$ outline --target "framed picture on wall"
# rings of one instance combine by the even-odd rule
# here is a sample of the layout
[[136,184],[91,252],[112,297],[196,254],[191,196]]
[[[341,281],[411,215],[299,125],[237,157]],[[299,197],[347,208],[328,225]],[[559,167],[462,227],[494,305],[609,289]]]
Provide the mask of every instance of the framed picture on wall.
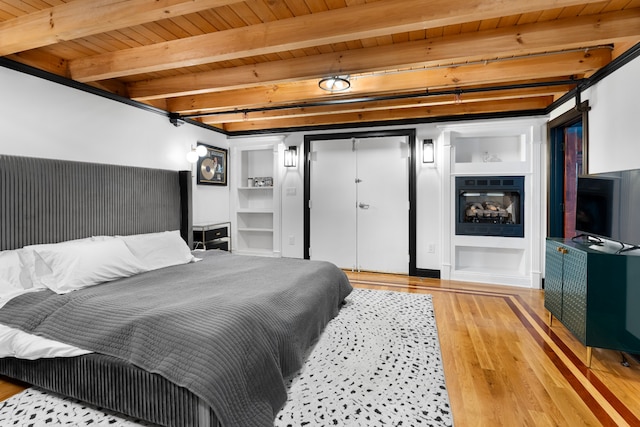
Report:
[[221,185],[226,186],[228,181],[228,150],[200,143],[197,145],[202,145],[207,148],[207,152],[205,156],[200,157],[197,164],[197,184],[202,185]]

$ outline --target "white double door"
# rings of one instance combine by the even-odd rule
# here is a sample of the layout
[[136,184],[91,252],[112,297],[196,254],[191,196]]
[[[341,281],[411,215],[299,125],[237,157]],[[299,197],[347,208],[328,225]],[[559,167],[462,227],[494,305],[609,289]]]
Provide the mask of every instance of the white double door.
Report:
[[406,136],[373,138],[315,141],[311,147],[310,186],[310,259],[329,261],[344,269],[409,274],[409,193],[408,188],[409,150]]

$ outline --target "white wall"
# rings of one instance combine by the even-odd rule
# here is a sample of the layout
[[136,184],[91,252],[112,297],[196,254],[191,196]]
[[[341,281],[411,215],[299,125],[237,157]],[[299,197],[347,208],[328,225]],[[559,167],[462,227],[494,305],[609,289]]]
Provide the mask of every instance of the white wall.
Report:
[[[0,67],[0,148],[0,154],[70,160],[174,170],[187,170],[191,168],[185,157],[191,146],[199,142],[224,148],[228,147],[226,137],[219,133],[188,124],[177,128],[161,115],[5,68]],[[194,181],[194,223],[229,221],[229,187],[197,186]]]
[[[442,141],[439,137],[441,132],[436,125],[422,125],[417,127],[416,138],[417,156],[416,187],[417,193],[416,210],[417,218],[416,231],[417,235],[416,242],[416,265],[418,269],[441,270],[442,255],[443,223],[442,213],[443,209],[442,204],[443,157]],[[421,157],[422,153],[422,143],[424,139],[433,139],[435,148],[435,164],[424,164]]]
[[[365,132],[382,128],[370,128],[344,129],[330,131],[295,132],[285,135],[283,146],[297,146],[299,154],[298,168],[282,168],[281,204],[282,208],[281,222],[282,238],[282,255],[286,257],[302,258],[304,251],[303,217],[304,213],[304,167],[303,154],[304,136],[335,133]],[[417,268],[440,270],[440,256],[439,252],[441,228],[440,223],[440,173],[437,165],[425,165],[418,160],[417,181],[418,198],[416,207],[418,216],[417,231]],[[416,146],[420,145],[423,139],[431,138],[435,140],[440,132],[435,124],[425,124],[417,126],[402,126],[384,127],[383,130],[400,129],[416,129]],[[296,189],[288,193],[286,189]],[[436,155],[440,152],[436,146]]]
[[[382,130],[415,128],[419,155],[421,140],[429,138],[434,139],[436,146],[436,165],[427,165],[417,161],[417,268],[441,270],[443,241],[442,194],[443,152],[442,141],[439,136],[447,123],[404,126],[360,128],[328,131],[295,132],[284,135],[282,147],[296,145],[300,154],[298,168],[281,168],[281,217],[282,255],[288,257],[303,258],[303,240],[304,162],[302,157],[304,136],[308,134],[363,132],[371,130]],[[592,172],[640,168],[640,144],[635,122],[639,116],[640,85],[636,77],[640,75],[640,58],[637,58],[585,92],[582,99],[589,99],[592,109],[589,115],[590,168]],[[546,235],[546,147],[546,131],[539,118],[531,118],[529,125],[541,132],[534,147],[541,152],[533,157],[532,169],[533,176],[541,176],[536,182],[537,187],[526,199],[538,209],[536,217],[541,221],[535,229],[542,240]],[[452,125],[472,128],[504,124],[504,120],[456,122]],[[551,120],[576,105],[573,101],[561,106],[550,115]],[[533,254],[534,258],[543,256],[544,247],[541,254]],[[521,123],[528,119],[517,119]]]
[[[638,121],[640,117],[640,82],[638,78],[640,74],[640,58],[636,58],[582,93],[582,100],[588,100],[591,110],[588,114],[589,173],[596,173],[640,168],[640,133],[638,129]],[[555,118],[575,106],[575,100],[564,104],[552,112],[551,119]]]
[[[442,251],[444,238],[450,239],[450,235],[444,236],[442,196],[444,150],[440,136],[446,123],[431,123],[408,126],[398,126],[379,128],[342,129],[331,131],[296,132],[284,135],[283,146],[297,145],[299,154],[303,152],[304,136],[332,133],[347,134],[351,132],[357,133],[375,130],[408,129],[416,129],[416,143],[418,156],[416,176],[417,194],[416,208],[417,218],[416,264],[418,269],[433,270],[441,270],[443,256]],[[303,243],[304,185],[304,162],[301,154],[297,168],[284,168],[280,160],[282,170],[281,205],[282,256],[302,259],[304,251]],[[421,145],[423,139],[433,139],[436,145],[436,164],[423,164],[421,160]],[[456,126],[470,127],[480,126],[484,128],[506,124],[504,120],[487,121],[455,122]],[[530,120],[532,125],[539,126],[539,118]],[[539,206],[541,202],[527,199]],[[288,192],[296,194],[287,194],[287,189],[296,189]],[[519,122],[527,120],[520,118]]]
[[[0,154],[20,155],[182,170],[190,168],[183,155],[198,141],[225,149],[234,142],[221,134],[188,124],[175,128],[166,117],[0,67]],[[640,147],[636,122],[639,116],[640,83],[636,80],[640,72],[640,57],[585,91],[582,97],[589,100],[592,107],[589,117],[590,172],[640,168]],[[417,259],[417,268],[439,270],[441,266],[442,228],[441,206],[442,162],[439,136],[442,124],[422,124],[414,126],[395,126],[382,129],[416,128],[418,146],[424,138],[432,138],[436,143],[437,165],[424,165],[418,160],[417,181]],[[303,160],[301,154],[298,168],[281,170],[281,230],[283,256],[301,258],[303,254]],[[194,222],[199,223],[229,221],[229,187],[198,186],[194,184]],[[305,134],[346,133],[349,129],[330,131],[296,132],[285,135],[282,146],[297,145],[301,153]],[[554,118],[574,105],[573,100],[558,108],[549,117]],[[382,128],[353,128],[357,133]],[[545,205],[546,194],[542,187],[540,204]],[[546,159],[542,159],[540,166],[546,174]]]

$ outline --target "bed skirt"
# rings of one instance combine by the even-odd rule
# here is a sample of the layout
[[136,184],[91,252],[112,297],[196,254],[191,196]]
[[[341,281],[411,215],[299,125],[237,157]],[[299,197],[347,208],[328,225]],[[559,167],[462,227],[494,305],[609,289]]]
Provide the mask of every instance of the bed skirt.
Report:
[[210,407],[185,388],[178,386],[159,375],[150,373],[116,358],[98,354],[89,354],[79,357],[27,360],[12,358],[0,358],[0,374],[54,392],[67,396],[107,409],[122,413],[134,418],[169,427],[186,427],[190,426],[211,427],[219,426],[217,419]]

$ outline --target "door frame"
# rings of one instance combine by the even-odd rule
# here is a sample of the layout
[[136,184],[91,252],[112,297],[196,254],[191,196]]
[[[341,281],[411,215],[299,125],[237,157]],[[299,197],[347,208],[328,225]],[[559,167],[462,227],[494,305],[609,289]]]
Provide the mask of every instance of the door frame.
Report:
[[324,140],[349,139],[353,138],[360,139],[385,137],[402,136],[406,137],[409,145],[408,185],[409,195],[409,210],[408,208],[409,222],[408,238],[409,246],[408,250],[409,256],[409,276],[417,276],[416,248],[417,244],[416,233],[417,227],[416,202],[417,198],[416,183],[416,172],[417,168],[416,161],[417,157],[416,152],[416,129],[399,129],[395,130],[373,131],[326,134],[304,135],[304,201],[304,259],[310,259],[309,249],[310,247],[310,224],[311,176],[310,172],[311,164],[311,143]]
[[564,237],[564,167],[564,143],[564,130],[582,121],[582,174],[588,174],[589,155],[588,148],[588,116],[589,106],[588,101],[584,101],[572,109],[552,120],[547,124],[548,138],[547,165],[547,237]]

